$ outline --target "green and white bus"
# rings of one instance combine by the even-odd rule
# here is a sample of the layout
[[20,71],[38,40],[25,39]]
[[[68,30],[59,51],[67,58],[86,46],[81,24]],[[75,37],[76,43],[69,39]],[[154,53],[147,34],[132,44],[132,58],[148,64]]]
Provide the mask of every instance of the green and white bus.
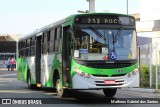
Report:
[[137,43],[137,39],[135,21],[134,17],[126,15],[119,14],[105,13],[87,13],[85,14],[80,14],[72,15],[64,19],[39,29],[32,33],[21,38],[18,43],[18,70],[18,79],[23,81],[27,83],[29,88],[32,88],[33,86],[40,87],[51,87],[56,88],[57,95],[61,97],[65,97],[70,91],[68,90],[92,90],[103,89],[104,95],[107,97],[112,97],[116,94],[117,88],[128,87],[139,87],[139,79],[138,60]]

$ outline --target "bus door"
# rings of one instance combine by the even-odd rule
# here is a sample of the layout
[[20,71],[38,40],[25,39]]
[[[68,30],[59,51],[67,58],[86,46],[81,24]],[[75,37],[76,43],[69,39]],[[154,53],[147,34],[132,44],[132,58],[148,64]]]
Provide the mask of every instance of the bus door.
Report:
[[69,33],[70,27],[64,27],[63,30],[63,41],[62,56],[62,72],[63,82],[63,86],[69,87],[67,84],[67,83],[70,84],[70,79],[71,65],[71,46],[70,48],[71,44],[71,36],[72,36],[70,32]]
[[35,73],[36,77],[36,82],[37,84],[41,84],[41,40],[43,33],[40,33],[36,35],[36,46],[35,59],[35,72],[36,74]]

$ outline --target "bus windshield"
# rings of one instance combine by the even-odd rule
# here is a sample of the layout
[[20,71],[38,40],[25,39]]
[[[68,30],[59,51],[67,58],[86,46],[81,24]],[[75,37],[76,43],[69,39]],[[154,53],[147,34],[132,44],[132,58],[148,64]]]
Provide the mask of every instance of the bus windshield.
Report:
[[[88,28],[79,28],[75,30],[75,37],[74,46],[74,50],[79,50],[79,55],[78,59],[81,60],[126,60],[137,59],[136,50],[137,52],[136,32],[135,30],[131,30],[126,28],[125,29],[119,28],[121,29],[112,29],[94,28],[90,27]],[[114,55],[114,58],[111,56]]]

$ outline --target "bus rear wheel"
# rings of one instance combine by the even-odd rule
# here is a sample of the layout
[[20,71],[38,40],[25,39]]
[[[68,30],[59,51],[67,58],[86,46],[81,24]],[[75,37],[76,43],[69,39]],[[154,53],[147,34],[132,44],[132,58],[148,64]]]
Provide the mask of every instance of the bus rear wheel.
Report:
[[57,77],[56,82],[56,89],[57,95],[61,98],[69,96],[68,95],[68,90],[67,89],[63,89],[60,85],[60,79],[61,78]]
[[29,89],[30,89],[32,85],[31,84],[31,80],[30,73],[28,73],[27,80],[27,84]]
[[110,88],[106,89],[103,89],[103,92],[106,97],[112,97],[116,94],[117,90],[117,88]]
[[28,88],[31,89],[32,89],[36,87],[31,83],[31,76],[29,72],[28,71],[27,82]]

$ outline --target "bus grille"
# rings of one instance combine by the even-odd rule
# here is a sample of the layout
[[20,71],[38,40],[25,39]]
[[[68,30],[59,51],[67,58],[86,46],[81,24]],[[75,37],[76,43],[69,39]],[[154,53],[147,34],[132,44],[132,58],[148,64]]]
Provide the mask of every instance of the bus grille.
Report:
[[97,63],[99,64],[95,63],[91,63],[89,64],[90,63],[86,64],[87,67],[96,68],[109,69],[118,68],[122,68],[131,66],[134,64],[128,63],[122,63],[124,64],[120,63],[122,64],[118,63],[113,63],[115,64],[111,63]]
[[80,60],[75,60],[76,62],[87,67],[94,68],[109,69],[122,68],[129,67],[137,63],[137,60],[123,60],[121,61],[122,60],[116,61],[112,61],[114,62],[108,61],[109,62],[105,61],[86,61],[82,60],[84,61]]
[[[107,75],[102,75],[92,74],[93,76],[98,77],[110,77]],[[116,74],[111,76],[112,77],[116,77],[121,76],[125,76],[127,74]]]

